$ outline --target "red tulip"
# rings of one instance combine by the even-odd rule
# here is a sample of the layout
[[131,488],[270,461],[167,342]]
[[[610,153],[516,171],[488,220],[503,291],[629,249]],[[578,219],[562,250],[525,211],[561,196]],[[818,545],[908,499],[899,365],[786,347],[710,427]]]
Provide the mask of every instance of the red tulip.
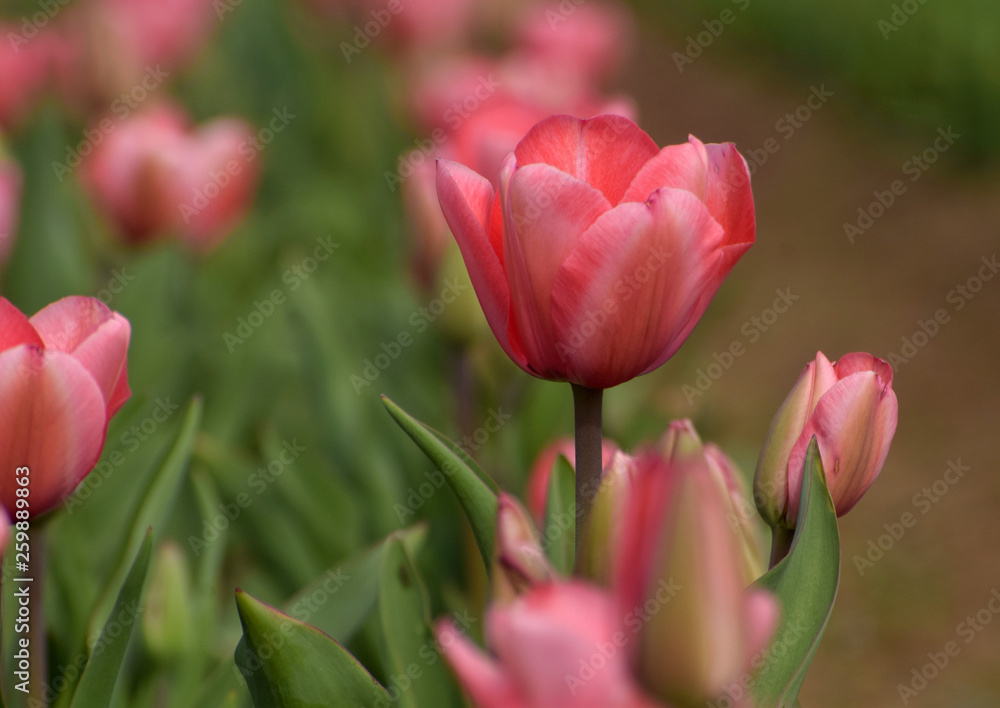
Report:
[[755,501],[766,521],[772,526],[795,527],[806,451],[812,437],[816,436],[826,479],[838,516],[847,513],[860,499],[877,477],[885,461],[897,424],[898,405],[892,386],[893,372],[888,362],[866,353],[847,354],[833,364],[820,352],[816,359],[808,364],[775,416],[759,457],[755,478]]
[[438,641],[445,656],[478,708],[656,708],[660,705],[644,696],[630,675],[624,642],[616,620],[614,603],[607,593],[579,582],[539,584],[509,604],[491,607],[486,618],[486,640],[496,658],[485,656],[447,620],[437,626]]
[[36,33],[30,38],[25,35],[21,24],[9,23],[0,23],[0,106],[0,128],[13,126],[21,120],[40,96],[49,77],[52,57],[52,36],[47,32]]
[[699,319],[727,273],[754,241],[754,213],[747,166],[731,144],[704,145],[697,139],[661,150],[637,125],[619,116],[603,115],[586,121],[563,115],[545,119],[530,130],[504,162],[496,191],[488,179],[457,163],[438,161],[438,193],[444,215],[460,246],[485,315],[502,348],[522,369],[540,378],[570,382],[592,389],[609,388],[657,368],[679,348]]
[[236,119],[218,119],[192,131],[182,110],[161,104],[132,117],[107,134],[81,168],[82,179],[94,198],[109,215],[127,242],[144,243],[175,232],[194,250],[206,252],[218,245],[228,234],[250,206],[259,168],[249,126]]
[[72,296],[48,305],[29,319],[8,301],[0,297],[0,430],[0,463],[5,471],[0,478],[0,501],[13,516],[15,509],[15,486],[13,470],[18,467],[30,468],[30,514],[35,517],[53,507],[69,494],[97,463],[104,444],[108,421],[130,396],[126,368],[130,323],[94,298]]
[[9,160],[5,160],[0,145],[0,267],[7,261],[14,242],[18,220],[22,181],[21,172],[17,164]]

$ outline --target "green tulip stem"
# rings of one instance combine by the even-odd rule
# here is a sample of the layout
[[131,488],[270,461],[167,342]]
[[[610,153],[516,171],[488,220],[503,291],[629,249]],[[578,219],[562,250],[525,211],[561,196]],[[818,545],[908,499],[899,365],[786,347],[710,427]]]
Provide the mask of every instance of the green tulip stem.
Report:
[[575,496],[576,518],[575,542],[578,554],[582,535],[587,525],[593,504],[599,488],[602,469],[602,445],[603,441],[602,420],[602,411],[603,389],[592,389],[571,383],[574,397],[576,471],[575,480]]
[[771,555],[769,564],[769,568],[772,568],[780,562],[787,555],[790,550],[794,536],[794,529],[789,529],[783,526],[777,526],[772,528],[772,538]]

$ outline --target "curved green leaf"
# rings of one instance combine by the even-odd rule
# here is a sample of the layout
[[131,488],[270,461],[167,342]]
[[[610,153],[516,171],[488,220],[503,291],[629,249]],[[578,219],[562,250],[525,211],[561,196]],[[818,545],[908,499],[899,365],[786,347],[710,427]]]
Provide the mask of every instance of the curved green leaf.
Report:
[[835,510],[826,482],[815,436],[809,446],[805,461],[799,507],[800,514],[788,555],[756,582],[756,586],[769,590],[777,597],[781,608],[780,624],[760,667],[754,676],[752,690],[756,706],[763,707],[790,708],[796,705],[797,696],[831,614],[839,583],[840,565],[840,543]]
[[469,518],[477,544],[488,569],[491,563],[498,506],[496,484],[477,466],[470,466],[471,458],[456,444],[409,415],[387,397],[382,396],[383,402],[391,416],[421,449],[441,470]]
[[391,704],[387,692],[345,648],[323,633],[255,599],[241,590],[236,591],[236,603],[244,634],[234,654],[236,664],[245,679],[256,708],[319,708],[325,706],[387,706]]
[[70,708],[90,708],[94,706],[107,706],[112,704],[112,697],[132,632],[142,608],[140,601],[147,573],[152,547],[152,529],[147,529],[139,550],[88,660],[74,694]]

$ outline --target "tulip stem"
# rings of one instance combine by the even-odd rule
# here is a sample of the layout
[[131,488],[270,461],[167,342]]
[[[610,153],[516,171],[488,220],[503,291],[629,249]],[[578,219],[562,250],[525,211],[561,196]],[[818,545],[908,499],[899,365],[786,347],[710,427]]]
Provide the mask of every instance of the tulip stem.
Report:
[[790,550],[794,536],[794,530],[781,526],[772,527],[772,538],[771,555],[769,564],[769,568],[773,568],[777,564],[786,557]]
[[571,383],[574,400],[576,474],[575,481],[575,501],[576,509],[575,542],[578,554],[583,532],[588,522],[593,503],[598,491],[602,469],[602,446],[603,442],[602,413],[603,389],[592,389]]

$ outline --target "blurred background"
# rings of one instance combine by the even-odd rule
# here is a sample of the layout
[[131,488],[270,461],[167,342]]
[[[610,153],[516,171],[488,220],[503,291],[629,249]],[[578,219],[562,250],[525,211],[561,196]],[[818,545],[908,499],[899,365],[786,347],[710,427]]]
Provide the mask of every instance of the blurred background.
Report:
[[[985,0],[807,3],[749,0],[603,5],[594,0],[535,2],[267,0],[77,0],[63,4],[5,0],[0,8],[0,293],[28,314],[67,294],[96,296],[133,323],[128,370],[134,396],[111,423],[101,465],[50,519],[50,675],[72,662],[88,635],[91,612],[118,562],[138,504],[175,437],[190,397],[201,394],[205,413],[187,476],[157,540],[156,567],[177,567],[187,608],[146,614],[118,692],[120,705],[215,706],[235,687],[241,706],[250,704],[231,661],[241,631],[232,596],[237,586],[276,607],[389,532],[425,521],[429,536],[419,559],[434,616],[483,603],[481,565],[451,491],[418,492],[432,467],[385,413],[381,393],[458,442],[507,489],[522,493],[533,461],[545,444],[572,432],[570,387],[530,379],[508,362],[492,338],[436,206],[428,171],[435,157],[458,159],[488,175],[527,127],[551,112],[632,115],[658,144],[734,141],[752,168],[758,242],[736,267],[685,346],[661,370],[606,393],[605,432],[626,448],[657,438],[671,419],[687,417],[751,474],[771,418],[807,361],[865,350],[890,359],[900,407],[898,431],[880,480],[842,523],[842,581],[835,611],[801,696],[807,706],[995,706],[1000,696],[1000,625],[987,605],[1000,589],[1000,482],[996,470],[1000,343],[1000,240],[1000,9]],[[906,703],[898,690],[951,640],[961,651]],[[378,643],[369,622],[338,637],[381,678]],[[242,493],[251,503],[217,523]],[[897,523],[907,512],[917,521],[900,534]]]

